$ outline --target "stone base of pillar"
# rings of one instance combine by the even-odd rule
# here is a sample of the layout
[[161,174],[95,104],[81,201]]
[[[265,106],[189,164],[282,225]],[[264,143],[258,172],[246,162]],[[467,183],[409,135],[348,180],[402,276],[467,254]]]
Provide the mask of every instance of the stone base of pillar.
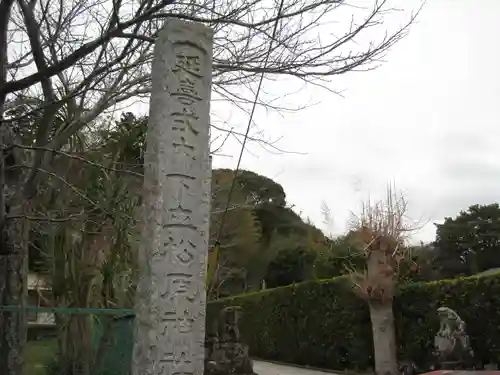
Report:
[[248,346],[242,343],[240,336],[238,323],[241,308],[237,306],[231,306],[223,309],[220,313],[218,321],[216,323],[214,333],[208,336],[205,341],[205,375],[227,375],[231,374],[238,375],[255,375],[253,368],[253,363],[249,356]]
[[226,375],[230,374],[241,375],[255,375],[252,361],[249,357],[247,346],[239,342],[223,341],[220,342],[215,336],[206,340],[206,344],[205,375]]

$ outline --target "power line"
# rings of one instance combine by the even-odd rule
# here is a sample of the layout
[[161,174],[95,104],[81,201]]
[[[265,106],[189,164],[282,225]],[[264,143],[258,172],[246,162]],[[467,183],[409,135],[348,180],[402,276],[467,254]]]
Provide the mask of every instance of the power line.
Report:
[[281,0],[276,19],[273,30],[268,52],[267,52],[259,82],[253,103],[247,126],[238,160],[233,179],[229,191],[225,208],[223,212],[214,248],[220,246],[220,241],[225,222],[235,185],[242,158],[245,148],[256,107],[258,99],[263,82],[265,72],[270,56],[275,38],[282,10],[284,4],[284,0]]

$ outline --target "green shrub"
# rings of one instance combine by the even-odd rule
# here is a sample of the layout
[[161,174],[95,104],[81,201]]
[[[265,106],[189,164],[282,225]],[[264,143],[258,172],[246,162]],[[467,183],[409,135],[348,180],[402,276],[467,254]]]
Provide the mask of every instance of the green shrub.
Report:
[[[372,354],[372,343],[365,337],[367,333],[371,336],[371,329],[367,305],[352,293],[350,286],[345,278],[337,278],[332,280],[307,282],[212,302],[208,306],[209,323],[213,321],[215,315],[222,307],[232,305],[242,306],[243,311],[240,327],[242,336],[249,343],[252,355],[262,358],[337,369],[352,368],[365,368],[370,365]],[[368,354],[361,357],[360,352]]]
[[493,362],[497,363],[500,359],[500,278],[497,274],[492,276],[462,278],[425,283],[419,283],[405,286],[396,297],[395,308],[399,340],[402,350],[402,356],[412,359],[420,363],[428,362],[433,346],[434,336],[439,327],[436,311],[438,307],[445,306],[455,310],[467,324],[467,330],[476,359],[484,363]]
[[[348,280],[342,276],[329,280],[313,281],[225,299],[208,303],[208,321],[213,322],[217,313],[222,307],[232,305],[242,306],[243,311],[240,327],[242,336],[249,345],[252,355],[260,358],[340,370],[346,369],[363,370],[373,365],[373,348],[371,327],[367,305],[354,294]],[[435,309],[445,305],[455,310],[467,322],[467,331],[478,360],[499,362],[500,355],[500,276],[484,276],[406,285],[397,293],[394,304],[400,358],[413,360],[424,367],[430,363],[434,337],[439,325]]]

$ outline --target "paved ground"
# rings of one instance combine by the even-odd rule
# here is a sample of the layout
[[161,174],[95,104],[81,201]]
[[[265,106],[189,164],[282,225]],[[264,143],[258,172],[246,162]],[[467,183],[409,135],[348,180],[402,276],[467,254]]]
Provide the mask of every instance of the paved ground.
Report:
[[272,363],[254,360],[253,364],[254,372],[259,375],[332,375],[332,373],[328,373],[314,370],[306,369],[299,368],[291,366],[280,365]]
[[[259,375],[333,375],[329,373],[315,370],[299,368],[297,367],[282,365],[261,361],[253,360],[253,366],[254,372]],[[492,371],[476,371],[442,370],[426,373],[420,375],[500,375],[500,370]]]

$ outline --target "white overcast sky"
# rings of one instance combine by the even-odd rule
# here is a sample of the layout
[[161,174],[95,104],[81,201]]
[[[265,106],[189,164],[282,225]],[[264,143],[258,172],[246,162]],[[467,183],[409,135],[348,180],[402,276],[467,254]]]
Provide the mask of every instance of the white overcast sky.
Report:
[[[381,197],[387,184],[392,181],[404,192],[410,204],[412,218],[430,222],[415,236],[417,240],[431,241],[435,234],[433,223],[455,214],[473,204],[485,204],[500,200],[500,149],[497,145],[500,137],[500,46],[498,39],[500,32],[500,0],[428,0],[409,36],[393,47],[383,66],[374,71],[345,75],[332,82],[331,88],[343,91],[344,99],[322,90],[309,87],[287,99],[297,103],[314,101],[318,104],[296,113],[287,113],[280,116],[262,112],[255,118],[258,128],[270,139],[281,137],[279,148],[302,154],[277,154],[268,152],[252,143],[243,157],[242,167],[272,178],[283,186],[289,203],[304,217],[309,217],[320,229],[337,234],[344,232],[351,211],[359,209],[359,202],[369,195],[374,198]],[[224,148],[223,153],[233,157],[214,157],[214,167],[235,168],[240,145],[234,142]],[[325,228],[321,212],[322,201],[326,202],[333,214],[333,227]],[[408,9],[417,7],[419,2],[407,0]],[[239,116],[234,122],[245,122]]]
[[[286,97],[285,105],[316,104],[299,112],[276,114],[258,108],[250,134],[270,140],[280,139],[276,146],[291,153],[268,152],[260,144],[250,143],[243,156],[241,167],[269,177],[282,185],[287,195],[287,201],[302,217],[311,219],[315,225],[330,235],[344,233],[352,212],[359,211],[360,202],[369,196],[374,199],[382,199],[388,183],[394,183],[409,201],[411,218],[426,224],[414,237],[414,241],[433,241],[435,234],[434,224],[474,204],[488,204],[500,200],[500,149],[497,145],[500,138],[500,22],[500,0],[427,0],[416,24],[412,26],[409,36],[393,47],[380,68],[369,72],[356,72],[334,78],[329,88],[342,92],[343,97],[315,87],[307,87],[296,93],[298,85],[286,80],[264,83],[263,95],[296,92]],[[224,121],[244,132],[248,118],[227,105],[212,103],[212,122]],[[223,156],[214,156],[213,168],[235,168],[241,146],[236,140],[229,140],[222,150]],[[404,3],[404,12],[391,18],[385,27],[392,30],[407,19],[411,11],[419,7],[421,0],[394,1],[401,7]],[[333,223],[325,226],[321,209],[324,201],[332,212]],[[147,106],[140,105],[137,112],[147,112]],[[374,0],[363,0],[366,5]]]

